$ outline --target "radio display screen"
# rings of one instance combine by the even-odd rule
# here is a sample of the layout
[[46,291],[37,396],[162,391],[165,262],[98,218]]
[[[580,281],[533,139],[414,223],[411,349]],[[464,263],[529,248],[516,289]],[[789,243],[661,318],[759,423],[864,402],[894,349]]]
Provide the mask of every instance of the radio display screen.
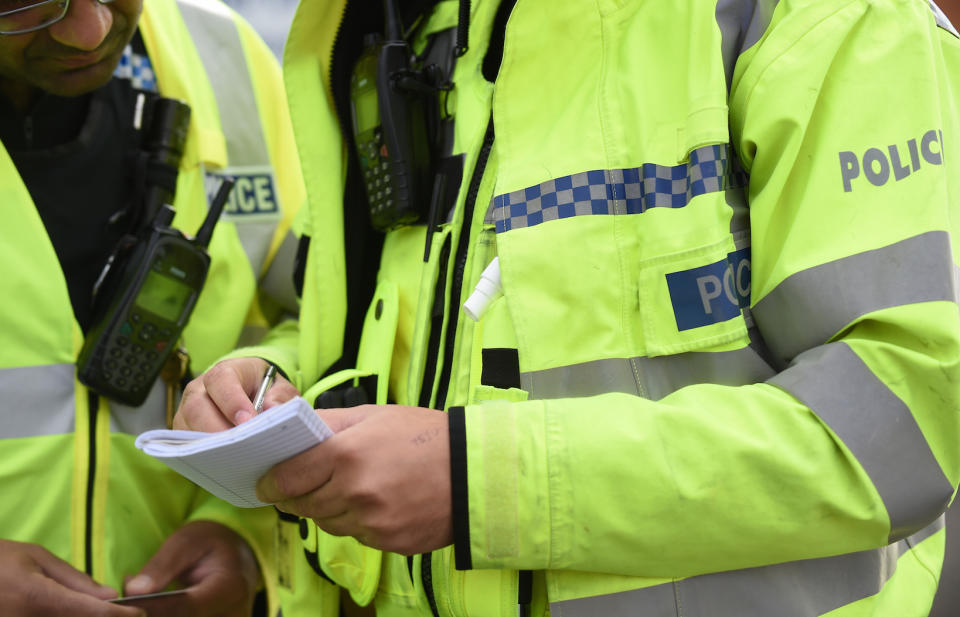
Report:
[[182,314],[193,292],[192,288],[180,281],[151,270],[147,275],[146,279],[135,301],[136,306],[171,322],[177,322]]

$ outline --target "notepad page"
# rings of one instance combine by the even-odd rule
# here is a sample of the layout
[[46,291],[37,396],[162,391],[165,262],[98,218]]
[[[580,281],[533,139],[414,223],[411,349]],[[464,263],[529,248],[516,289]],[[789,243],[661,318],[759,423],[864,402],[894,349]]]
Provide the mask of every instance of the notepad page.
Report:
[[244,424],[219,433],[196,433],[185,431],[149,431],[139,436],[136,443],[137,447],[213,494],[239,507],[257,507],[267,505],[256,498],[255,492],[256,482],[272,467],[320,443],[333,434],[304,399],[298,398],[263,412]]

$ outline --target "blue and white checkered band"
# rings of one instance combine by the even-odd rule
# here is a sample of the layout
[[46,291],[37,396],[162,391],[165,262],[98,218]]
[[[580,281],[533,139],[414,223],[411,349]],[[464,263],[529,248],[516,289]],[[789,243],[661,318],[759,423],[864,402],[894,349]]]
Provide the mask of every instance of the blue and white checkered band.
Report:
[[730,146],[725,144],[702,147],[691,151],[689,163],[673,166],[664,166],[648,163],[636,168],[588,171],[547,181],[535,186],[494,197],[494,221],[498,234],[517,228],[530,227],[547,221],[585,215],[638,214],[655,207],[682,208],[698,195],[746,186],[747,176],[730,155]]
[[135,89],[157,92],[158,90],[156,79],[150,59],[146,56],[135,53],[129,44],[125,49],[122,57],[114,73],[114,77],[130,80]]

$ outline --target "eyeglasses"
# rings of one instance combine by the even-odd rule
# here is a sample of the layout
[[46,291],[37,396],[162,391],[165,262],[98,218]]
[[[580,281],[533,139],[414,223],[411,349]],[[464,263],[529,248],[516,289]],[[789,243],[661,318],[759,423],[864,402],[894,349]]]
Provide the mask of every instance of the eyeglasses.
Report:
[[[18,7],[8,10],[0,11],[0,35],[11,35],[27,33],[45,28],[62,20],[68,12],[70,0],[7,0],[0,3],[4,7],[14,6]],[[109,4],[115,0],[95,0],[101,4]]]

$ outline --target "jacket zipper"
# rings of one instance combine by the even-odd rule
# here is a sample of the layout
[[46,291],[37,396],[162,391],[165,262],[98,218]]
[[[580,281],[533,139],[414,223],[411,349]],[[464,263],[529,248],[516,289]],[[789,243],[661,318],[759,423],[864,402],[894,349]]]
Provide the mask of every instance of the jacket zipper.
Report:
[[434,294],[433,306],[431,312],[431,326],[427,349],[430,350],[426,358],[421,389],[419,399],[419,407],[429,407],[434,385],[434,378],[436,374],[438,354],[435,350],[439,350],[444,314],[443,300],[449,260],[451,240],[449,234],[444,240],[439,259],[440,264]]
[[93,505],[97,458],[96,454],[97,442],[96,435],[97,413],[99,402],[99,397],[94,391],[88,390],[88,411],[89,415],[88,438],[88,463],[87,486],[85,503],[84,546],[85,572],[93,578],[92,544],[93,538],[92,528],[93,524]]
[[[452,369],[452,358],[458,322],[460,301],[474,213],[480,185],[494,140],[492,116],[487,127],[483,142],[471,180],[467,195],[455,260],[448,311],[449,318],[444,346],[444,356],[440,371],[435,408],[443,411],[448,391],[448,383]],[[428,408],[435,380],[440,348],[440,338],[439,331],[443,323],[442,297],[445,288],[446,270],[445,266],[439,276],[435,292],[433,320],[426,366],[420,396],[420,405]],[[439,617],[432,577],[432,553],[424,553],[421,559],[421,582],[433,615]],[[446,264],[449,249],[449,236],[440,259]]]
[[458,242],[449,306],[449,317],[440,376],[437,386],[436,407],[442,411],[445,407],[452,367],[452,359],[455,345],[457,328],[459,320],[462,288],[470,243],[472,221],[480,187],[494,139],[494,131],[493,120],[491,115],[486,131],[466,199],[463,224]]

